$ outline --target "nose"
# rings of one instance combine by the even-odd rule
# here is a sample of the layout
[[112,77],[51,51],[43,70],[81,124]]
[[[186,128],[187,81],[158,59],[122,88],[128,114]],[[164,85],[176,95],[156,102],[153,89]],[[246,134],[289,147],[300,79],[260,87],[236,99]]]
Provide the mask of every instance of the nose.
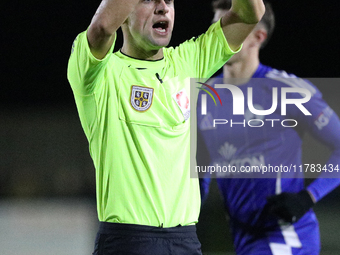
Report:
[[157,14],[165,14],[169,12],[169,7],[165,1],[163,0],[159,0],[161,1],[156,1],[158,2],[156,7],[155,12]]

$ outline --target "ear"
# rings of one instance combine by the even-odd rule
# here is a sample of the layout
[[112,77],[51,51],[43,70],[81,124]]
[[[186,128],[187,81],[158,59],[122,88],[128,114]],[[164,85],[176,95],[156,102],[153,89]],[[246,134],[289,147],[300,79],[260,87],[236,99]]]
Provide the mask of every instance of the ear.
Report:
[[255,43],[259,45],[260,48],[262,44],[267,38],[267,31],[265,29],[261,28],[258,29],[254,31],[253,30]]

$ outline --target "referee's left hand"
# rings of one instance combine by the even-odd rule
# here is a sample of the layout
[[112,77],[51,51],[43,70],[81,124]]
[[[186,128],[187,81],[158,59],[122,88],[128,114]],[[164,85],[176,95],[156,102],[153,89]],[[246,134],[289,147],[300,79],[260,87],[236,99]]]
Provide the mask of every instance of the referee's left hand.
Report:
[[278,217],[288,223],[293,223],[298,221],[314,204],[313,200],[307,190],[303,190],[298,193],[290,193],[284,192],[278,195],[271,196],[267,198],[268,203],[268,207],[269,213]]

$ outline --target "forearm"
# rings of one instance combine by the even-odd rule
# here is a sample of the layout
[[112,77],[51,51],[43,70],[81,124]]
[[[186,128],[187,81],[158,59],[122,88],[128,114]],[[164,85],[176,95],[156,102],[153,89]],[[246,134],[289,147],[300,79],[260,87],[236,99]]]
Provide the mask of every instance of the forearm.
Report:
[[323,166],[324,170],[319,176],[318,179],[314,180],[307,188],[307,189],[312,195],[315,201],[316,202],[317,202],[340,185],[340,173],[338,169],[340,168],[340,150],[339,148],[336,150],[334,150],[331,156],[325,165]]
[[222,17],[221,21],[221,25],[225,36],[231,49],[235,51],[235,50],[239,49],[240,46],[259,21],[260,21],[265,11],[265,7],[262,0],[233,0],[231,9]]
[[257,24],[261,19],[264,14],[265,11],[265,7],[262,0],[232,0],[232,6],[230,11],[234,13],[235,13],[239,20],[239,22],[247,24]]
[[113,43],[115,34],[118,29],[123,23],[134,9],[139,0],[103,0],[97,10],[93,18],[89,27],[87,36],[91,50],[95,57],[99,58],[103,58]]

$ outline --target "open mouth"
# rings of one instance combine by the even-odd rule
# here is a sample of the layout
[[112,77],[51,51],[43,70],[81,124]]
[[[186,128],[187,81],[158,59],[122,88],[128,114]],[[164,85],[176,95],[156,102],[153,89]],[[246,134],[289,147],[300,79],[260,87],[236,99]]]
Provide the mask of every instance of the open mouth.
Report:
[[162,21],[155,23],[153,26],[153,28],[157,31],[161,33],[165,33],[167,30],[168,26],[168,22],[166,21]]

